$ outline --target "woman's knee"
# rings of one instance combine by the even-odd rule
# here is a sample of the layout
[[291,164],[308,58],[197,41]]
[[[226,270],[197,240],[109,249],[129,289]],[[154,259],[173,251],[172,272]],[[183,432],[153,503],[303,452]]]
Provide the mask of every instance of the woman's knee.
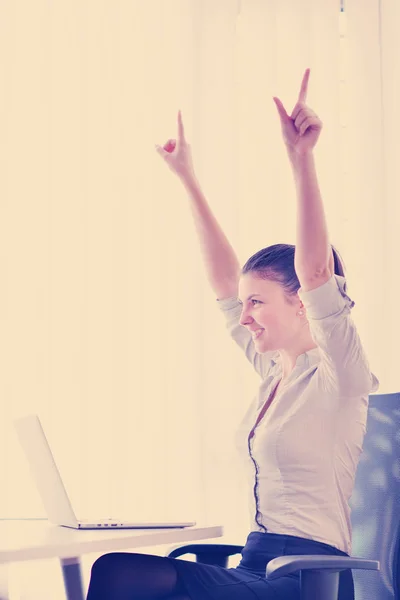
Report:
[[92,568],[92,573],[99,574],[119,566],[122,558],[125,553],[108,553],[101,556],[93,563]]
[[131,553],[115,552],[111,552],[100,556],[93,564],[91,570],[91,578],[97,581],[107,581],[111,583],[114,580],[123,576],[125,577],[138,572],[143,568],[143,555]]
[[177,593],[183,591],[178,584],[178,574],[173,564],[172,560],[165,557],[136,553],[126,553],[116,552],[102,555],[92,564],[91,574],[93,579],[111,582],[117,579],[131,580],[142,586],[158,588],[157,581],[162,589],[166,589],[171,593],[176,591]]

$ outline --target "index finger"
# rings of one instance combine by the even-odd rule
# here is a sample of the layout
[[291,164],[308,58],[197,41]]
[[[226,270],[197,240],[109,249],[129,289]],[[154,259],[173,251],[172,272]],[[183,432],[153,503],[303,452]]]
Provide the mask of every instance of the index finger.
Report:
[[299,95],[298,100],[298,102],[301,102],[306,103],[307,94],[308,88],[308,84],[310,72],[310,71],[309,67],[305,72],[303,78]]
[[178,116],[178,139],[184,141],[185,139],[184,129],[181,112],[179,109]]

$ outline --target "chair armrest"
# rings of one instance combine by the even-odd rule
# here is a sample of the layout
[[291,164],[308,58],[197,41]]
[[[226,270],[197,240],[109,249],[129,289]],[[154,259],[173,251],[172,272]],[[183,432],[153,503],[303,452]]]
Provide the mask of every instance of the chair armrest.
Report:
[[338,571],[349,569],[380,570],[380,562],[376,561],[359,558],[336,556],[310,555],[292,555],[275,558],[268,563],[266,571],[266,578],[270,580],[279,578],[279,577],[290,574],[296,571],[308,570],[321,571]]
[[228,563],[228,557],[242,552],[243,546],[226,544],[210,544],[204,543],[202,544],[190,544],[182,546],[178,546],[168,553],[166,557],[174,558],[186,554],[192,554],[196,555],[196,562],[226,567]]

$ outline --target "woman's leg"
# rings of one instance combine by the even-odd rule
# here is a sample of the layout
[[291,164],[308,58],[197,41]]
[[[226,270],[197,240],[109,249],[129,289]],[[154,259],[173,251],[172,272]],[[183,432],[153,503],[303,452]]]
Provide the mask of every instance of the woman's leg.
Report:
[[150,555],[131,553],[110,553],[100,557],[92,566],[91,577],[87,596],[87,600],[190,600],[180,582],[172,559]]

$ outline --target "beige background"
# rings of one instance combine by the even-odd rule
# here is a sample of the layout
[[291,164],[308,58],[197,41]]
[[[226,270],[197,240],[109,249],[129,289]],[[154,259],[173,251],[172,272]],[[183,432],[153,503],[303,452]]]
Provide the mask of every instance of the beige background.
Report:
[[243,263],[255,250],[278,241],[295,242],[295,189],[282,145],[272,95],[278,95],[291,111],[305,67],[311,67],[309,102],[325,122],[316,157],[331,239],[341,252],[348,270],[349,295],[356,301],[354,316],[382,392],[398,391],[397,361],[398,317],[398,117],[399,62],[396,28],[400,17],[395,0],[387,0],[379,13],[379,1],[348,1],[346,17],[340,24],[337,0],[297,2],[154,0],[0,0],[0,271],[4,287],[0,299],[0,390],[2,402],[0,469],[6,492],[0,495],[1,516],[42,515],[43,511],[9,421],[15,416],[32,411],[40,414],[78,513],[122,512],[141,517],[189,518],[227,525],[227,535],[240,542],[247,532],[247,512],[232,435],[259,382],[227,335],[204,274],[184,191],[156,154],[153,145],[176,135],[176,110],[182,110],[199,177],[210,202]]

